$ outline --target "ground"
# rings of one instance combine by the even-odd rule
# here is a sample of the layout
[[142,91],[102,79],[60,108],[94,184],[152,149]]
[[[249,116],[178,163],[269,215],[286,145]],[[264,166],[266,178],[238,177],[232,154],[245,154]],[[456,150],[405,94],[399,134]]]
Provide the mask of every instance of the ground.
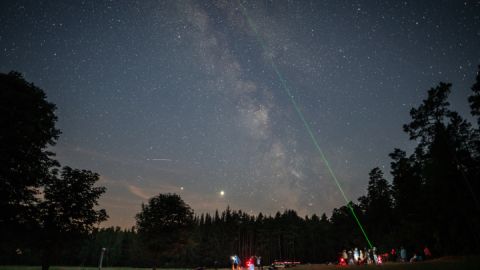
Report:
[[[332,265],[310,264],[300,265],[294,268],[289,268],[286,270],[341,270],[356,269],[360,270],[367,269],[380,269],[377,267],[381,267],[381,270],[434,270],[445,270],[480,269],[480,256],[464,256],[462,257],[446,257],[425,262],[415,263],[386,263],[381,266],[372,265],[364,266],[340,266]],[[37,270],[41,268],[38,266],[0,266],[0,270]],[[72,267],[52,266],[50,270],[97,270],[99,267]],[[149,268],[108,267],[104,267],[103,270],[145,270]],[[172,270],[182,270],[177,268]],[[228,269],[218,269],[221,270],[230,270]]]
[[383,270],[418,270],[422,269],[428,270],[432,269],[439,270],[476,269],[480,269],[480,256],[464,256],[462,257],[446,257],[432,260],[424,262],[410,263],[385,263],[381,266],[372,265],[364,266],[348,266],[326,265],[301,265],[295,268],[298,270],[336,270],[352,268],[353,269],[378,269],[379,266]]

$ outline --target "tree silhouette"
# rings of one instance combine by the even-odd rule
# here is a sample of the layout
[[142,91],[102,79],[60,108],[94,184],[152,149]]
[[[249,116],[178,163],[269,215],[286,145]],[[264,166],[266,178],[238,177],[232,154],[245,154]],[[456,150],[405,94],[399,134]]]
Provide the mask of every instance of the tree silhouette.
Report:
[[136,215],[136,220],[138,233],[141,240],[152,256],[154,269],[162,263],[166,263],[168,259],[171,259],[182,252],[189,240],[189,234],[193,225],[193,212],[189,206],[176,194],[160,194],[149,200],[147,204],[142,204],[142,211]]
[[447,100],[450,90],[451,84],[442,83],[428,91],[428,96],[418,108],[413,108],[410,113],[412,120],[409,124],[404,125],[404,130],[409,134],[411,139],[419,142],[415,152],[416,162],[421,174],[423,185],[423,194],[425,206],[430,216],[424,226],[428,227],[429,232],[425,234],[425,238],[429,238],[438,250],[445,253],[451,253],[457,251],[456,246],[470,246],[469,237],[465,234],[466,230],[461,229],[467,227],[474,231],[476,221],[472,222],[470,215],[478,212],[475,208],[476,194],[472,188],[470,176],[476,174],[471,171],[474,161],[470,145],[472,140],[475,136],[470,124],[460,117],[458,113],[452,111],[448,108],[449,104]]
[[422,239],[424,234],[422,226],[425,219],[424,213],[428,210],[425,208],[424,191],[424,187],[420,167],[416,161],[415,155],[407,157],[405,150],[395,149],[389,156],[392,160],[391,165],[391,175],[393,176],[392,187],[392,195],[394,202],[394,207],[392,215],[392,221],[395,225],[397,232],[394,236],[397,242],[405,246],[411,243],[415,243],[418,239]]
[[470,104],[471,112],[473,116],[477,116],[478,117],[477,121],[480,126],[480,64],[479,67],[478,65],[479,71],[477,71],[476,81],[472,87],[471,89],[473,93],[472,94],[468,99],[468,100]]
[[374,243],[385,243],[387,238],[392,230],[393,225],[391,220],[393,207],[392,203],[391,189],[390,185],[384,177],[380,168],[376,167],[368,174],[370,179],[368,183],[367,193],[366,197],[360,198],[361,206],[364,210],[364,212],[367,229]]
[[15,241],[23,236],[35,223],[38,188],[48,177],[50,168],[59,164],[52,158],[53,154],[45,149],[53,145],[61,132],[55,128],[56,117],[54,113],[56,109],[55,105],[46,101],[46,96],[43,90],[28,82],[17,72],[11,72],[7,74],[0,74],[0,210],[0,237],[4,243],[11,241]]
[[[448,108],[449,104],[447,100],[449,94],[451,90],[451,84],[441,82],[436,88],[431,88],[428,92],[428,96],[418,108],[412,108],[410,112],[412,120],[411,122],[403,126],[404,131],[408,133],[411,140],[419,140],[420,144],[419,146],[422,147],[432,142],[439,129],[444,125],[445,117],[451,112]],[[426,149],[421,148],[422,150]]]
[[40,246],[43,250],[42,259],[42,270],[47,270],[51,262],[51,257],[59,247],[64,247],[66,243],[70,244],[73,240],[78,239],[93,231],[95,225],[107,219],[106,211],[103,209],[97,210],[93,209],[98,205],[98,198],[107,190],[103,187],[95,187],[94,184],[99,180],[99,175],[90,171],[84,170],[73,169],[69,167],[64,167],[59,178],[57,170],[52,173],[50,180],[46,184],[44,188],[44,200],[40,203],[41,215],[40,223],[41,229],[41,241]]
[[[473,155],[474,163],[470,167],[470,179],[472,179],[472,189],[474,194],[480,194],[480,131],[480,66],[479,64],[475,83],[471,86],[472,94],[468,100],[470,104],[471,112],[472,115],[477,117],[477,121],[478,125],[476,130],[474,132],[473,137],[470,141],[471,143],[469,147],[473,151]],[[480,209],[479,202],[480,198],[477,198],[476,205]]]
[[[49,269],[50,259],[62,244],[72,244],[72,240],[91,233],[94,225],[106,219],[106,210],[93,210],[98,205],[97,200],[105,191],[105,187],[93,187],[98,178],[98,174],[87,171],[82,171],[64,167],[59,177],[58,170],[59,163],[51,158],[55,155],[45,149],[49,146],[53,146],[58,138],[60,131],[54,126],[57,119],[54,113],[56,108],[54,104],[47,102],[45,93],[33,84],[26,82],[20,73],[12,72],[8,74],[0,74],[0,126],[2,127],[0,135],[0,228],[2,243],[1,247],[7,254],[16,248],[23,247],[33,248],[34,240],[43,253],[42,269]],[[18,239],[25,235],[25,243],[19,243]]]

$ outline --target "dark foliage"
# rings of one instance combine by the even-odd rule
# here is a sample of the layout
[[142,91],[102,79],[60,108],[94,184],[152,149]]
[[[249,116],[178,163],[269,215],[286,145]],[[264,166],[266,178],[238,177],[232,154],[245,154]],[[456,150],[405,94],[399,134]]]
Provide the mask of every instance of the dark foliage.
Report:
[[181,256],[185,246],[188,244],[189,236],[193,223],[193,212],[189,206],[176,194],[160,194],[148,200],[148,204],[142,204],[142,211],[136,215],[138,234],[147,251],[149,251],[152,259],[152,263],[154,267],[162,263],[167,263]]
[[391,189],[390,185],[384,177],[382,171],[378,167],[371,170],[369,174],[370,178],[367,189],[367,196],[359,198],[364,213],[364,217],[366,229],[373,243],[380,244],[379,248],[387,249],[390,245],[395,244],[393,241],[389,241],[394,225],[392,222],[392,213],[393,207]]
[[68,167],[64,167],[59,178],[55,170],[44,187],[44,199],[39,205],[41,214],[39,222],[40,228],[38,235],[40,238],[40,247],[42,251],[42,269],[48,269],[52,261],[52,256],[59,249],[64,248],[92,232],[95,225],[107,219],[106,213],[104,209],[97,210],[93,209],[98,205],[97,199],[105,192],[105,187],[95,187],[94,184],[99,180],[99,175],[90,171],[74,169]]
[[91,233],[94,225],[106,219],[106,210],[94,210],[100,195],[106,191],[104,187],[94,187],[99,174],[64,167],[58,177],[59,163],[51,158],[55,155],[45,149],[54,145],[60,133],[56,126],[55,105],[46,101],[45,92],[34,85],[25,81],[20,73],[11,72],[7,74],[0,74],[0,161],[0,263],[38,263],[41,257],[42,269],[48,269],[52,258],[58,260],[61,248],[72,244],[78,239]]
[[48,102],[43,91],[34,85],[25,81],[21,74],[16,72],[11,72],[7,74],[0,74],[0,210],[0,232],[2,241],[21,237],[35,223],[36,209],[32,206],[39,200],[35,197],[38,193],[37,189],[48,177],[50,168],[58,164],[52,158],[53,154],[45,149],[49,146],[53,145],[61,132],[55,128],[56,117],[54,113],[56,108],[54,104]]
[[471,114],[478,117],[478,123],[480,126],[480,65],[479,67],[479,71],[477,72],[476,81],[474,85],[473,85],[471,89],[473,93],[472,94],[468,99],[471,109]]

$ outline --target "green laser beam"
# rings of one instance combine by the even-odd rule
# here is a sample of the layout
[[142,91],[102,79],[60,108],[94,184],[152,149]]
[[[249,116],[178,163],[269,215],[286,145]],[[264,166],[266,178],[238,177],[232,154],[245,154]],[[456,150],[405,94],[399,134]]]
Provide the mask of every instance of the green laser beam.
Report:
[[[336,176],[327,159],[316,138],[310,126],[306,120],[299,106],[286,83],[286,81],[279,70],[272,57],[268,56],[272,67],[281,83],[284,90],[289,97],[292,104],[308,133],[310,138],[320,155],[322,160],[327,168],[328,171],[342,195],[347,204],[347,206],[371,249],[373,246],[367,235],[366,231],[364,229],[349,200],[343,190]],[[255,34],[257,39],[261,46],[264,51],[267,52],[267,48],[260,36],[255,25],[248,15],[247,10],[239,0],[239,5],[240,5],[248,24]]]

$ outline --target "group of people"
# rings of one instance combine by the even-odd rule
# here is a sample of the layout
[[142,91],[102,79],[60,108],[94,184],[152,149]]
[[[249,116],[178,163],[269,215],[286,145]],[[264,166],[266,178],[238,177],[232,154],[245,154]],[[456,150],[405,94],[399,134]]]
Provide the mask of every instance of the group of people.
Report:
[[370,249],[364,248],[363,250],[361,249],[355,248],[352,250],[343,250],[341,254],[341,256],[339,262],[340,265],[347,265],[374,264],[382,264],[382,256],[377,255],[377,252],[375,247],[374,247]]
[[393,247],[389,254],[390,260],[394,261],[405,262],[416,262],[421,261],[432,258],[432,254],[431,252],[427,246],[423,246],[425,248],[416,250],[410,258],[408,257],[407,250],[403,247],[402,247],[398,250],[400,250],[399,255],[398,255],[396,250]]
[[[252,257],[246,259],[246,261],[245,265],[248,270],[255,270],[255,266],[257,266],[257,269],[260,270],[263,268],[262,265],[262,260],[260,256],[250,256]],[[241,261],[238,255],[232,255],[230,259],[232,264],[232,270],[242,270],[242,266]]]
[[398,254],[396,249],[392,247],[391,251],[383,254],[378,254],[376,248],[374,247],[370,249],[365,248],[363,249],[354,248],[353,250],[343,250],[340,257],[339,264],[342,265],[349,265],[372,264],[381,264],[385,261],[412,262],[416,262],[431,258],[432,255],[428,247],[425,246],[422,250],[418,250],[410,257],[407,256],[407,250],[403,247],[400,248]]

